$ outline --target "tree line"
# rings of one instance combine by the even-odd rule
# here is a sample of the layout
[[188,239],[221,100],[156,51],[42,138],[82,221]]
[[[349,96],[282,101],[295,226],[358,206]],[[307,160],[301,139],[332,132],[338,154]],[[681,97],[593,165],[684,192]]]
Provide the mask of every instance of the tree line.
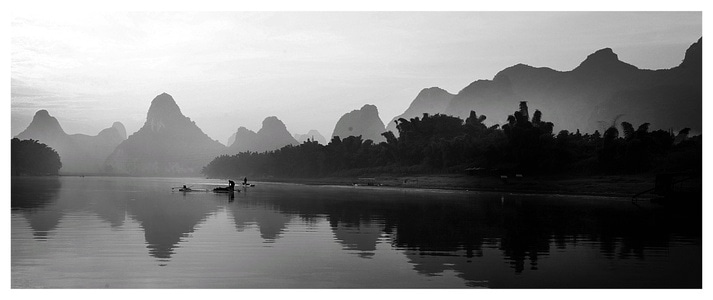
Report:
[[509,116],[504,125],[485,126],[486,116],[471,111],[465,121],[457,117],[439,114],[396,120],[398,136],[389,131],[382,134],[387,140],[377,144],[370,140],[364,140],[359,136],[352,136],[342,139],[335,136],[326,146],[309,140],[298,146],[289,145],[277,150],[261,153],[247,152],[217,157],[201,170],[208,178],[234,178],[243,176],[289,178],[296,177],[349,176],[388,173],[455,173],[468,171],[485,174],[590,174],[635,173],[655,171],[700,171],[702,160],[701,136],[688,137],[690,129],[686,128],[677,133],[662,130],[650,131],[648,122],[636,127],[627,122],[612,125],[602,133],[596,130],[593,134],[564,131],[553,134],[554,123],[544,121],[542,112],[536,110],[530,118],[526,102],[521,102],[519,109]]
[[47,145],[31,139],[27,140],[20,140],[14,137],[11,141],[11,172],[13,176],[22,175],[57,175],[62,165],[60,157],[56,151]]

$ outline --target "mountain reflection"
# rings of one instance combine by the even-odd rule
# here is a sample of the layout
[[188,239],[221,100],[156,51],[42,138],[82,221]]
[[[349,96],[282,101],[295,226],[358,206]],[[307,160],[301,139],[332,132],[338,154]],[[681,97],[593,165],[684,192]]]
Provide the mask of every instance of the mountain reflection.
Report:
[[193,232],[196,226],[204,221],[212,213],[218,210],[217,201],[208,201],[183,197],[178,194],[168,197],[163,194],[157,192],[142,194],[127,204],[128,211],[132,218],[139,222],[144,231],[147,246],[150,255],[157,258],[161,261],[168,261],[184,237]]
[[[114,192],[120,188],[115,181],[107,178],[101,179],[94,178],[86,180],[80,177],[58,177],[12,177],[12,210],[22,210],[22,214],[28,221],[33,231],[33,235],[39,239],[46,239],[50,233],[56,229],[66,212],[82,211],[88,209],[92,211],[103,220],[109,223],[113,228],[123,225],[126,209],[126,196]],[[101,182],[101,189],[97,189],[97,181]]]
[[124,224],[126,216],[128,201],[127,195],[115,192],[124,188],[114,180],[104,180],[102,183],[103,187],[109,192],[100,192],[93,195],[90,209],[104,221],[108,223],[112,228],[116,228],[120,227]]
[[493,194],[463,194],[455,195],[413,192],[397,193],[325,189],[310,195],[299,189],[281,197],[272,197],[241,203],[246,206],[233,211],[237,226],[266,213],[247,212],[251,209],[267,209],[274,210],[273,214],[296,214],[303,220],[311,220],[318,216],[326,216],[337,242],[342,243],[344,250],[357,250],[361,257],[371,257],[382,234],[389,238],[393,248],[402,250],[416,271],[424,275],[434,276],[450,269],[473,286],[488,285],[484,280],[487,268],[474,266],[497,252],[516,275],[525,272],[538,272],[542,260],[550,255],[552,251],[585,244],[599,246],[598,251],[605,257],[611,259],[645,259],[648,249],[668,248],[671,239],[677,236],[699,239],[701,235],[701,222],[700,211],[678,211],[651,205],[642,207],[623,201],[600,198],[529,196],[513,196]]
[[342,223],[330,217],[330,224],[336,240],[343,244],[345,250],[357,250],[359,256],[365,258],[369,258],[375,254],[377,242],[383,231],[383,226],[377,223],[373,223],[369,220],[353,223]]
[[234,202],[227,206],[232,215],[237,231],[242,232],[251,224],[257,224],[261,237],[267,242],[274,242],[286,228],[292,217],[289,215],[281,213],[273,207],[270,207],[268,203],[257,202],[247,197]]
[[[698,268],[701,260],[702,217],[699,209],[670,209],[648,203],[635,205],[627,201],[587,197],[532,195],[513,195],[490,193],[456,193],[300,186],[262,185],[258,188],[236,195],[235,199],[211,193],[171,193],[165,182],[130,178],[119,181],[111,178],[12,178],[12,214],[20,213],[28,222],[35,240],[45,240],[56,230],[66,213],[68,220],[93,214],[116,230],[125,230],[124,224],[134,219],[142,229],[148,254],[164,265],[172,258],[177,248],[212,215],[221,216],[227,211],[238,233],[256,225],[263,243],[275,243],[292,227],[307,226],[305,234],[315,232],[337,244],[350,255],[377,260],[382,258],[382,245],[404,257],[414,272],[424,276],[442,276],[450,271],[470,286],[502,287],[545,287],[556,281],[558,287],[643,287],[649,282],[657,282],[659,287],[699,287],[702,271]],[[648,281],[627,281],[628,268],[634,268],[645,260],[655,261],[666,255],[666,264],[655,264],[656,272],[635,274],[650,277]],[[561,271],[573,268],[568,264],[574,264],[582,271],[562,278]],[[621,270],[612,273],[602,261],[611,262]],[[678,253],[670,256],[666,253],[673,245]],[[221,237],[230,246],[231,240],[234,235]],[[134,236],[141,243],[141,232]],[[233,233],[231,224],[227,223],[229,232]],[[302,228],[293,228],[293,232],[301,232]]]
[[228,206],[234,217],[238,231],[244,230],[246,224],[253,222],[259,226],[262,237],[269,241],[271,236],[275,238],[284,230],[292,215],[296,215],[308,225],[314,225],[318,216],[327,216],[328,220],[336,241],[342,244],[345,250],[357,250],[360,257],[368,258],[373,255],[379,238],[382,234],[390,232],[383,220],[379,215],[384,207],[379,198],[369,194],[364,194],[349,189],[344,193],[336,193],[332,191],[315,193],[308,187],[292,186],[286,189],[283,187],[271,188],[269,197],[265,197],[260,191],[249,193],[243,198]]

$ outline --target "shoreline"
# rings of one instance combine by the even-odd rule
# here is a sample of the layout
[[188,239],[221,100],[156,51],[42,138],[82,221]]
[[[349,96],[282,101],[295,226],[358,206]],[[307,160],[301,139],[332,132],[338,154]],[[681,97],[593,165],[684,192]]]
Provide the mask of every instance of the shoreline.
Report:
[[[625,198],[630,198],[639,193],[653,188],[655,184],[655,174],[616,175],[568,176],[563,175],[555,176],[535,176],[509,177],[505,180],[495,176],[474,176],[463,174],[416,174],[412,175],[392,174],[380,174],[369,177],[345,176],[338,176],[314,178],[268,178],[258,177],[249,179],[253,182],[264,182],[287,183],[320,186],[365,186],[387,188],[441,190],[527,194],[574,195]],[[636,199],[651,199],[659,196],[649,193],[638,195]],[[85,177],[81,175],[52,175],[59,177]],[[86,175],[90,176],[107,176],[105,175]]]
[[[370,186],[392,188],[404,188],[423,189],[510,193],[527,194],[546,194],[592,196],[628,198],[654,187],[654,174],[578,176],[568,177],[545,176],[508,178],[504,180],[498,177],[490,176],[446,175],[438,175],[414,175],[410,176],[394,175],[381,175],[367,178],[361,177],[329,177],[300,179],[296,178],[256,178],[254,181],[291,183],[308,185],[365,186]],[[641,199],[649,199],[656,196],[651,194],[644,194],[637,197]]]

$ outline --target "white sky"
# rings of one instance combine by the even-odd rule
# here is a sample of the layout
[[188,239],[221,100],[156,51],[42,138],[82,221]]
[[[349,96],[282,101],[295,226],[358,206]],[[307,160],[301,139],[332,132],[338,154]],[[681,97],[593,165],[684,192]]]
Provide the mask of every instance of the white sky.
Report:
[[422,88],[438,86],[454,94],[475,80],[492,78],[498,71],[518,63],[549,67],[564,71],[573,69],[590,53],[609,46],[625,62],[647,69],[669,68],[679,64],[687,47],[702,36],[702,14],[698,12],[294,12],[183,12],[161,13],[97,12],[45,13],[13,13],[11,21],[11,98],[12,136],[24,130],[37,110],[46,109],[59,120],[67,133],[96,134],[116,121],[122,122],[130,135],[143,125],[150,102],[158,94],[166,92],[172,95],[184,113],[212,138],[224,142],[241,125],[257,132],[264,117],[275,115],[284,122],[291,133],[304,133],[314,128],[328,138],[340,116],[367,103],[376,105],[384,122],[403,112]]

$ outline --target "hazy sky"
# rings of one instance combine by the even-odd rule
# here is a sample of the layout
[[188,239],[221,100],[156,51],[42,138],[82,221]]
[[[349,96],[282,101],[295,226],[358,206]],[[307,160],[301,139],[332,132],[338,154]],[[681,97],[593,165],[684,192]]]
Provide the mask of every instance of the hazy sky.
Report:
[[116,121],[122,122],[130,135],[143,125],[151,100],[163,91],[171,94],[183,112],[212,138],[224,142],[241,125],[257,132],[266,116],[277,116],[293,134],[318,129],[327,139],[341,115],[367,104],[375,104],[384,123],[403,112],[421,89],[438,86],[454,94],[475,80],[492,78],[500,70],[519,63],[565,71],[573,69],[590,54],[599,49],[609,47],[625,62],[647,69],[670,68],[680,63],[687,48],[702,36],[702,14],[698,12],[401,12],[300,12],[255,13],[239,12],[209,13],[205,12],[183,13],[88,12],[71,14],[14,14],[11,23],[11,130],[13,136],[24,130],[37,110],[46,109],[58,119],[67,133],[96,134]]

